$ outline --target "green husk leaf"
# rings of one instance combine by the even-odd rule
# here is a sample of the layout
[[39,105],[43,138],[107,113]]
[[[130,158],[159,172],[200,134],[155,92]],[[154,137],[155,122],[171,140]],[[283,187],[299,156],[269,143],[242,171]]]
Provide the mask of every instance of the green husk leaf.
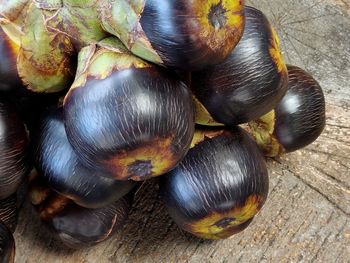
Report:
[[265,156],[270,157],[277,157],[285,151],[274,136],[275,120],[275,111],[273,110],[268,113],[260,117],[259,119],[249,122],[250,133],[254,137],[256,142],[263,152]]
[[47,30],[44,23],[44,18],[41,9],[39,9],[32,3],[28,8],[26,17],[23,28],[23,34],[20,39],[21,45],[17,61],[17,66],[20,77],[28,89],[38,92],[56,92],[64,89],[69,86],[75,71],[74,63],[72,63],[72,58],[74,51],[73,45],[68,37],[60,33],[52,33]]
[[115,37],[109,37],[105,39],[104,39],[98,43],[99,46],[110,50],[119,53],[130,53],[127,48],[123,45],[119,39]]
[[195,107],[195,123],[198,124],[206,126],[224,126],[224,124],[219,123],[214,120],[214,119],[207,110],[201,102],[194,96],[193,95],[193,99]]
[[81,75],[85,73],[89,65],[90,61],[96,50],[96,45],[92,44],[81,49],[78,55],[78,59],[79,63],[78,62],[77,70],[76,74],[75,81],[77,81]]
[[2,1],[0,0],[0,25],[3,30],[10,39],[18,46],[20,46],[20,40],[23,33],[23,24],[26,17],[29,4],[29,0],[24,0]]
[[86,83],[87,79],[104,79],[111,75],[114,72],[132,67],[139,68],[151,67],[152,65],[135,56],[128,51],[117,38],[113,37],[105,39],[97,44],[93,44],[84,48],[79,52],[78,59],[78,72],[75,80],[71,88],[72,89],[83,86]]
[[63,5],[63,4],[62,0],[34,0],[35,3],[38,8],[40,8],[48,10],[56,10],[62,7]]
[[163,64],[162,60],[155,50],[152,47],[140,24],[140,18],[145,4],[145,0],[120,0],[116,1],[112,0],[100,1],[99,12],[99,16],[101,20],[103,28],[108,32],[118,37],[129,50],[136,55],[142,58],[160,65]]
[[27,0],[0,0],[0,24],[6,23],[13,22],[23,15],[23,10],[26,8],[27,4],[31,1]]
[[76,0],[61,0],[63,1],[55,0],[35,0],[38,6],[43,9],[43,13],[45,17],[47,27],[50,31],[63,33],[71,38],[78,50],[85,46],[96,43],[107,37],[107,33],[104,31],[98,18],[98,0],[88,0],[84,1]]

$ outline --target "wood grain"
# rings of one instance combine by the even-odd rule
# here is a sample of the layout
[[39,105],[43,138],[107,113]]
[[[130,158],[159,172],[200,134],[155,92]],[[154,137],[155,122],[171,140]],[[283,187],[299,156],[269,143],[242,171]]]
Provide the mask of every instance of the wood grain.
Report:
[[121,231],[108,241],[90,249],[74,251],[65,248],[55,241],[40,223],[29,204],[25,205],[20,217],[20,224],[15,235],[17,246],[16,262],[53,262],[75,263],[80,262],[243,262],[350,262],[350,67],[350,2],[346,0],[256,0],[247,2],[265,12],[277,29],[287,62],[304,68],[314,75],[325,90],[327,105],[327,125],[323,134],[315,143],[300,151],[286,155],[278,160],[267,160],[270,174],[270,193],[267,203],[248,229],[228,240],[213,242],[196,239],[180,231],[169,217],[157,193],[157,185],[153,182],[146,183],[137,195],[134,207],[127,223]]

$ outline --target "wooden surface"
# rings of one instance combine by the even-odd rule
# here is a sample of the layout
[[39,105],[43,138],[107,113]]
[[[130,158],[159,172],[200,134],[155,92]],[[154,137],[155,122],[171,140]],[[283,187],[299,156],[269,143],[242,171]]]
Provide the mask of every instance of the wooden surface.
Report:
[[88,262],[328,262],[350,262],[350,97],[350,2],[345,0],[256,0],[247,2],[261,9],[268,15],[279,33],[284,54],[288,62],[302,67],[311,72],[324,88],[327,102],[327,125],[323,134],[317,142],[303,150],[285,156],[277,161],[268,161],[270,176],[270,192],[268,200],[262,211],[248,229],[228,240],[216,242],[203,241],[192,237],[180,231],[168,216],[157,194],[156,185],[152,182],[147,183],[137,195],[134,207],[127,223],[122,231],[106,242],[93,248],[79,251],[68,250],[52,239],[47,231],[42,226],[28,203],[21,214],[20,223],[15,235],[17,246],[16,262],[63,262],[67,263]]

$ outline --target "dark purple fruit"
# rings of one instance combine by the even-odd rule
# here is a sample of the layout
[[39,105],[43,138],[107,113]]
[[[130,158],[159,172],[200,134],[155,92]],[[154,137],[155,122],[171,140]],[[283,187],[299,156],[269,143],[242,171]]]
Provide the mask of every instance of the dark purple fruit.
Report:
[[202,105],[197,107],[197,111],[196,122],[204,125],[212,125],[216,123],[221,123],[230,126],[248,122],[258,118],[274,108],[278,103],[286,92],[288,76],[286,67],[280,50],[278,38],[275,31],[264,14],[260,11],[251,7],[245,7],[245,13],[246,19],[244,35],[236,47],[231,53],[226,60],[221,63],[209,67],[201,71],[193,72],[192,77],[192,88],[195,96]]
[[[188,151],[194,131],[194,111],[191,92],[184,83],[171,73],[141,60],[119,47],[116,53],[116,48],[91,46],[81,50],[79,68],[86,69],[76,80],[64,100],[64,109],[65,125],[68,139],[79,157],[87,166],[93,168],[100,167],[108,171],[115,179],[124,180],[131,179],[139,181],[164,174],[175,167]],[[82,56],[88,54],[87,59]]]
[[[131,52],[144,59],[169,67],[187,70],[194,70],[218,63],[225,59],[238,42],[242,35],[244,26],[244,0],[238,0],[221,1],[215,0],[194,0],[190,1],[184,0],[134,0],[132,4],[121,1],[112,1],[101,1],[100,12],[100,19],[105,30],[114,35],[118,36]],[[128,14],[127,18],[120,14]]]
[[13,263],[15,258],[15,242],[12,234],[10,230],[0,219],[0,263]]
[[61,107],[48,113],[42,121],[40,131],[37,137],[35,159],[35,164],[39,173],[46,181],[50,187],[59,193],[71,199],[76,203],[81,206],[92,208],[103,207],[112,203],[124,196],[134,187],[136,183],[132,181],[120,181],[100,175],[103,171],[89,169],[82,165],[73,149],[68,141],[63,122],[63,112]]
[[254,140],[241,128],[234,128],[230,130],[198,130],[195,134],[191,149],[181,163],[173,170],[166,175],[160,178],[160,191],[169,213],[176,223],[184,230],[189,232],[198,237],[208,239],[221,239],[226,238],[242,230],[249,225],[253,218],[263,206],[268,194],[268,173],[264,159]]
[[28,170],[27,153],[28,142],[27,135],[24,124],[14,106],[4,98],[0,96],[0,199],[3,199],[16,192],[19,186],[22,182]]
[[12,233],[15,231],[17,224],[18,216],[18,212],[17,193],[16,193],[12,195],[11,196],[4,199],[0,200],[0,221],[1,221],[10,229]]
[[128,215],[132,201],[132,193],[109,205],[102,208],[92,209],[86,208],[79,206],[72,201],[54,192],[48,188],[46,184],[37,179],[31,183],[30,194],[32,203],[36,208],[40,218],[45,225],[49,227],[58,239],[67,246],[76,249],[90,247],[110,238],[116,231],[122,227]]
[[272,157],[284,152],[291,152],[302,148],[310,144],[316,140],[322,132],[325,126],[325,99],[322,89],[319,84],[311,75],[300,68],[288,65],[288,69],[289,79],[287,92],[274,110],[269,113],[250,123],[250,127],[257,142],[263,150],[265,155]]

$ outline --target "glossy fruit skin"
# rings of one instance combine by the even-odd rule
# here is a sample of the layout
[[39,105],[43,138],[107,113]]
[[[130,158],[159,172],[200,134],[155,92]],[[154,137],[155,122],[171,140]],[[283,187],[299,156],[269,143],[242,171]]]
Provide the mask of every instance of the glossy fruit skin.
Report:
[[17,224],[18,216],[17,205],[18,207],[17,200],[17,195],[16,193],[12,195],[11,196],[4,199],[0,200],[0,221],[1,221],[9,228],[12,233],[15,231]]
[[325,99],[322,89],[317,81],[308,73],[302,69],[295,66],[287,65],[288,69],[289,79],[287,92],[276,108],[268,113],[249,123],[248,130],[252,135],[261,149],[264,155],[268,157],[274,157],[303,148],[317,139],[324,129],[326,120],[325,107]]
[[126,220],[133,200],[133,192],[115,202],[102,208],[92,209],[86,208],[79,206],[72,201],[56,193],[47,187],[47,185],[39,178],[31,183],[30,192],[32,203],[35,206],[40,218],[45,225],[49,227],[57,239],[67,246],[76,249],[84,248],[93,246],[109,238],[119,229],[120,229]]
[[0,263],[12,263],[14,262],[15,254],[15,242],[13,236],[11,232],[5,224],[1,221],[0,222]]
[[[229,54],[236,45],[242,36],[244,25],[244,1],[233,0],[229,1],[190,1],[182,0],[170,1],[146,0],[140,19],[140,24],[152,46],[166,66],[176,68],[187,70],[193,70],[202,68],[222,62]],[[229,10],[228,3],[233,5],[234,10]],[[235,20],[233,24],[230,19]]]
[[52,218],[42,218],[56,233],[59,239],[66,245],[73,248],[80,248],[93,246],[107,239],[120,228],[121,228],[127,218],[130,207],[130,202],[124,197],[113,203],[103,208],[95,209],[91,209],[79,207],[73,203],[67,204],[63,210]]
[[194,111],[191,93],[184,83],[179,80],[173,75],[166,71],[154,66],[149,66],[144,68],[129,67],[118,71],[114,69],[110,75],[103,79],[95,79],[88,77],[84,85],[70,90],[65,99],[64,106],[65,125],[68,139],[81,160],[89,167],[104,167],[115,179],[122,180],[132,179],[138,181],[163,174],[173,168],[184,156],[188,150],[194,131]]
[[22,85],[22,83],[18,75],[16,63],[18,52],[19,48],[13,41],[12,42],[0,26],[0,91],[8,91],[15,90]]
[[268,191],[268,174],[265,162],[256,144],[248,134],[240,128],[234,128],[230,130],[223,130],[219,133],[215,132],[213,136],[204,136],[204,140],[196,144],[177,167],[166,175],[160,178],[160,191],[169,213],[175,222],[184,230],[189,232],[198,237],[208,239],[219,239],[226,238],[244,229],[263,205],[267,197]]
[[258,118],[274,108],[278,103],[286,92],[288,76],[287,69],[280,52],[278,38],[274,30],[265,15],[260,11],[251,7],[245,7],[245,15],[246,19],[244,35],[236,47],[227,58],[223,62],[192,74],[192,89],[196,97],[203,105],[215,121],[230,126],[245,123]]
[[303,148],[317,139],[324,129],[326,120],[325,107],[325,99],[322,89],[317,81],[308,73],[302,69],[295,66],[288,65],[288,69],[289,79],[287,92],[281,101],[275,109],[275,123],[274,136],[287,152],[291,152]]
[[52,189],[72,200],[79,205],[90,208],[97,208],[106,206],[116,201],[128,193],[134,187],[136,183],[132,181],[119,181],[99,175],[101,171],[89,169],[82,165],[67,138],[63,121],[63,111],[61,107],[48,112],[42,121],[40,131],[36,139],[35,165],[39,173]]
[[28,161],[27,157],[28,141],[27,134],[23,122],[14,106],[4,97],[0,97],[0,174],[0,199],[3,199],[16,192],[19,186],[22,182],[28,170]]
[[110,34],[118,37],[129,50],[139,57],[157,64],[190,70],[222,61],[236,45],[242,35],[244,24],[244,0],[209,0],[204,2],[200,0],[189,1],[183,0],[164,0],[160,1],[152,0],[123,0],[77,1],[57,1],[41,0],[36,2],[36,6],[43,10],[46,26],[50,31],[61,32],[70,37],[77,49],[102,40]]
[[100,1],[99,12],[99,17],[104,30],[118,37],[131,52],[139,57],[157,64],[177,69],[190,70],[198,69],[221,61],[227,56],[241,38],[244,26],[244,0],[208,0],[204,2],[200,0],[187,1],[183,0],[133,0],[132,4],[125,0],[116,1],[112,0]]

